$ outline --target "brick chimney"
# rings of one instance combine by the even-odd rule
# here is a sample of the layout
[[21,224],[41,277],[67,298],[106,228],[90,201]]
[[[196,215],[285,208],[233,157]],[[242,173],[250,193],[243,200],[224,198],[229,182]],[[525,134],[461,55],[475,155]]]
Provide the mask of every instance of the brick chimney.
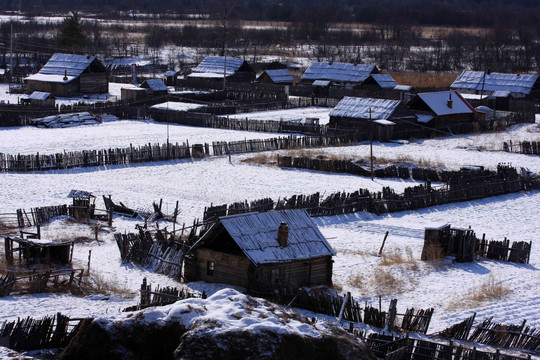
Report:
[[287,246],[289,229],[288,225],[284,222],[281,222],[281,223],[278,229],[278,237],[277,239],[279,244],[282,248]]
[[447,101],[447,106],[450,108],[452,108],[453,105],[452,94],[450,90],[449,95],[449,99]]

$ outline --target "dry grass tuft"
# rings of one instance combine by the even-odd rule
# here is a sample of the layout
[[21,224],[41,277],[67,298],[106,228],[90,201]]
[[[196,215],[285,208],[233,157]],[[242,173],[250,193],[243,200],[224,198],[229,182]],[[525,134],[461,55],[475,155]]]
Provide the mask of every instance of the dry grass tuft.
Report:
[[459,74],[457,73],[430,73],[408,72],[404,72],[402,73],[391,73],[392,77],[395,79],[398,84],[410,85],[416,88],[448,88],[452,84]]
[[362,274],[355,274],[348,277],[347,284],[352,287],[358,289],[362,289],[366,284],[365,280]]
[[268,165],[272,165],[277,163],[276,157],[275,155],[263,154],[258,154],[254,156],[243,160],[241,161],[249,164]]
[[395,276],[390,270],[386,269],[380,269],[373,273],[373,281],[375,293],[380,295],[385,296],[393,294],[398,294],[403,292],[404,284],[403,280]]
[[491,273],[480,286],[469,289],[467,293],[463,298],[450,302],[447,309],[453,309],[472,306],[477,306],[482,303],[497,301],[503,299],[513,291],[509,287],[502,283],[502,280],[498,279]]
[[106,278],[102,275],[98,273],[91,272],[91,274],[85,277],[83,281],[83,285],[81,287],[84,293],[101,294],[113,294],[126,296],[134,293],[124,285],[120,285],[117,278],[110,279]]
[[381,260],[380,265],[385,266],[399,265],[405,267],[406,269],[415,271],[419,269],[418,263],[414,256],[411,248],[407,247],[405,250],[406,254],[405,258],[399,251],[395,250],[392,252],[387,254],[383,253],[381,256]]

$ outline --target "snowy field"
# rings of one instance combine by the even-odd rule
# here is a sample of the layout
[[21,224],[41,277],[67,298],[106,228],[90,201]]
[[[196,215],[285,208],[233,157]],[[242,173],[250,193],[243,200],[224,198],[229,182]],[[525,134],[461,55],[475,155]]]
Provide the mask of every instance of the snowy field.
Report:
[[[317,218],[316,222],[337,252],[334,265],[334,284],[361,300],[375,305],[382,294],[384,309],[391,298],[398,298],[398,310],[404,311],[406,307],[436,308],[429,332],[440,330],[476,312],[478,321],[494,315],[496,321],[516,324],[527,318],[529,326],[540,328],[540,221],[540,191],[513,194],[464,203],[451,204],[415,211],[408,211],[378,216],[364,213]],[[98,195],[97,206],[103,208],[101,195],[112,195],[113,199],[135,208],[151,206],[152,202],[163,198],[165,212],[171,213],[177,199],[180,203],[180,223],[191,223],[193,219],[202,217],[204,206],[270,197],[276,200],[280,197],[319,192],[326,195],[335,191],[353,191],[363,187],[376,191],[387,185],[399,192],[415,182],[396,179],[370,179],[357,176],[288,169],[248,164],[243,160],[253,155],[236,155],[230,163],[228,157],[150,163],[133,166],[119,166],[19,174],[0,174],[0,184],[4,190],[0,196],[0,213],[13,213],[16,209],[68,203],[67,195],[71,189],[86,190]],[[49,294],[0,298],[0,321],[28,316],[40,317],[60,312],[72,316],[93,316],[119,313],[119,309],[136,303],[138,289],[144,276],[153,284],[180,286],[172,280],[140,268],[121,264],[119,253],[111,233],[101,233],[102,243],[93,242],[75,246],[75,267],[87,267],[88,251],[92,250],[92,271],[126,289],[126,295],[79,297]],[[505,140],[539,140],[538,125],[521,125],[499,134],[470,135],[420,141],[408,144],[374,144],[375,157],[439,163],[451,168],[474,164],[493,168],[501,161],[540,172],[539,156],[512,154],[497,151]],[[168,126],[151,122],[119,121],[93,126],[64,129],[4,128],[0,130],[0,153],[52,153],[57,151],[125,146],[165,141]],[[436,265],[418,261],[422,249],[424,228],[447,224],[462,228],[470,225],[480,237],[484,232],[487,238],[533,241],[530,265],[516,264],[487,260],[466,264],[454,264],[448,261]],[[170,141],[194,143],[272,137],[276,134],[252,133],[184,127],[170,125]],[[510,292],[505,298],[484,302],[475,302],[469,299],[470,289],[491,279],[505,286]],[[62,234],[91,235],[90,230],[84,226],[57,220],[43,230],[44,237]],[[362,157],[369,154],[368,143],[355,146],[330,148],[326,152],[351,157]],[[381,257],[376,256],[386,230],[389,234],[384,254],[400,254],[406,261],[383,266]],[[114,225],[118,231],[133,231],[136,221],[116,217]],[[385,274],[395,280],[388,289],[373,281],[381,274]],[[221,285],[188,284],[198,291],[215,292]],[[0,253],[5,248],[0,239]]]

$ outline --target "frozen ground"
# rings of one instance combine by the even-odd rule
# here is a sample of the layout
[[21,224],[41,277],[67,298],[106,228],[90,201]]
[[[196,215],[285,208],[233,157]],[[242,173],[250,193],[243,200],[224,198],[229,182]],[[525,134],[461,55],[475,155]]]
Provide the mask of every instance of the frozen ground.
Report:
[[[540,237],[540,192],[527,192],[469,202],[383,215],[357,214],[317,218],[316,222],[337,252],[334,265],[334,282],[357,298],[375,304],[378,295],[383,295],[383,308],[393,296],[398,299],[398,311],[410,306],[421,308],[435,307],[435,312],[430,331],[437,331],[476,312],[478,321],[494,315],[497,321],[516,324],[527,318],[528,325],[540,328],[540,249],[537,242]],[[195,217],[201,217],[205,206],[267,197],[276,198],[295,194],[328,193],[335,191],[352,191],[362,188],[377,190],[389,185],[399,191],[414,182],[395,179],[370,179],[344,174],[329,174],[304,170],[294,170],[247,164],[242,160],[252,155],[236,155],[230,164],[227,157],[153,163],[126,167],[92,168],[22,174],[0,174],[0,184],[4,190],[0,196],[0,213],[12,213],[19,208],[68,203],[67,194],[72,189],[88,190],[97,195],[109,195],[131,207],[150,207],[152,202],[163,198],[166,212],[171,212],[176,200],[180,201],[180,222],[190,223]],[[140,282],[145,275],[152,284],[173,285],[174,281],[137,267],[121,265],[118,251],[111,234],[102,233],[100,237],[103,242],[75,246],[75,266],[86,267],[88,250],[92,250],[91,270],[127,289],[127,298],[115,296],[78,298],[73,296],[48,294],[0,298],[0,321],[20,317],[50,315],[58,311],[73,316],[111,314],[126,306],[135,303]],[[537,156],[478,150],[500,148],[505,140],[539,140],[537,125],[522,125],[501,134],[472,135],[420,141],[408,144],[375,144],[374,156],[439,163],[454,168],[469,164],[484,165],[493,169],[499,162],[508,162],[540,173],[540,162]],[[49,153],[64,149],[93,148],[164,141],[166,134],[166,124],[120,121],[97,126],[66,129],[1,129],[0,134],[0,151],[11,153]],[[423,231],[426,226],[438,226],[447,223],[459,228],[470,226],[480,235],[485,232],[487,239],[533,240],[531,264],[523,265],[484,260],[467,264],[428,264],[418,261],[423,243]],[[275,135],[170,126],[171,140],[194,143],[271,136]],[[468,300],[470,289],[491,279],[506,286],[512,293],[501,299],[478,303]],[[377,253],[386,230],[389,234],[384,254],[399,254],[408,261],[382,266]],[[44,232],[44,236],[89,231],[80,225],[66,225],[57,220]],[[328,152],[352,157],[369,155],[369,144],[332,148]],[[132,231],[136,221],[116,218],[114,225],[118,231]],[[378,285],[372,280],[381,274],[390,274],[394,281],[390,289]],[[197,290],[216,291],[220,285],[189,284]],[[99,198],[98,207],[104,207]]]

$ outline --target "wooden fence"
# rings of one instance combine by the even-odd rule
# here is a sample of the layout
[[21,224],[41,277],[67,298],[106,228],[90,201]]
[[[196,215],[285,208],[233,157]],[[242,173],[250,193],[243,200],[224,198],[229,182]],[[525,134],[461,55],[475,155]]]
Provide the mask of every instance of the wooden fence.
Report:
[[16,321],[4,321],[0,326],[0,338],[4,337],[7,341],[8,347],[19,351],[65,347],[69,342],[78,329],[81,319],[71,319],[58,313],[56,316],[47,316],[41,319],[34,319],[30,317],[23,319],[19,319]]
[[503,151],[510,152],[514,152],[523,154],[527,154],[540,155],[540,141],[509,141],[503,143]]
[[83,269],[51,269],[44,272],[28,274],[29,275],[18,275],[10,271],[5,275],[0,275],[0,297],[7,296],[11,294],[30,294],[43,293],[47,291],[51,288],[56,290],[59,287],[71,289],[72,285],[80,288],[84,271]]
[[305,209],[312,216],[325,216],[359,212],[369,212],[378,214],[408,210],[412,210],[449,203],[473,200],[525,190],[540,189],[540,180],[519,176],[514,168],[499,166],[496,172],[486,173],[482,170],[482,175],[477,177],[469,171],[457,172],[448,184],[438,187],[432,187],[430,183],[405,188],[403,194],[396,194],[393,189],[385,188],[379,192],[372,192],[366,189],[361,189],[352,193],[338,192],[323,198],[317,193],[310,195],[297,195],[275,201],[268,199],[255,200],[250,203],[246,201],[227,205],[215,205],[205,208],[203,221],[210,221],[219,216],[232,215],[240,212],[262,211],[288,209]]
[[78,168],[96,166],[126,165],[149,162],[191,158],[192,157],[216,156],[234,153],[244,153],[262,151],[343,145],[356,143],[361,141],[361,133],[336,136],[292,136],[229,142],[217,142],[191,145],[184,143],[149,144],[136,147],[132,146],[124,148],[112,148],[100,150],[86,150],[43,155],[39,153],[30,155],[13,155],[0,153],[0,171],[11,172],[23,172]]
[[529,262],[532,245],[532,241],[528,242],[523,241],[513,242],[511,247],[508,238],[501,241],[492,240],[488,241],[484,238],[477,241],[476,253],[481,256],[490,259],[511,262],[528,264]]

